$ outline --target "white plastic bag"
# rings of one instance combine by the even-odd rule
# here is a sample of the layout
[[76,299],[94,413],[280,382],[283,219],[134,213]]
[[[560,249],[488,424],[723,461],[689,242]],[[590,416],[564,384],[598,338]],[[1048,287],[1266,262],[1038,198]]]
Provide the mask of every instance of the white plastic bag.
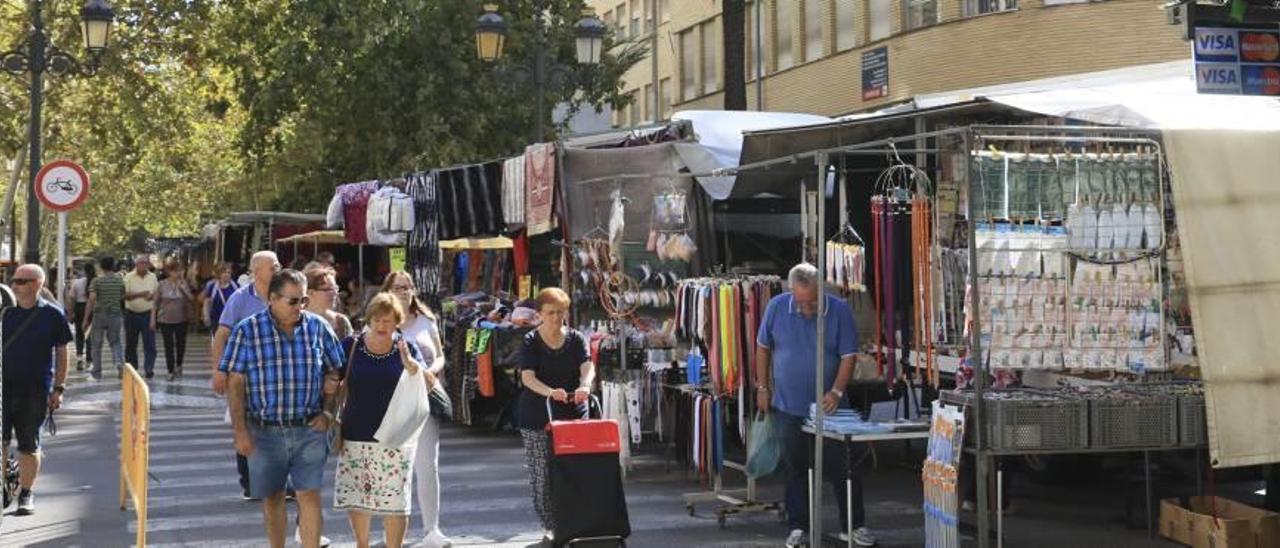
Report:
[[382,421],[373,437],[383,446],[398,448],[418,439],[419,434],[429,416],[429,399],[421,368],[417,374],[411,375],[406,371],[402,372]]

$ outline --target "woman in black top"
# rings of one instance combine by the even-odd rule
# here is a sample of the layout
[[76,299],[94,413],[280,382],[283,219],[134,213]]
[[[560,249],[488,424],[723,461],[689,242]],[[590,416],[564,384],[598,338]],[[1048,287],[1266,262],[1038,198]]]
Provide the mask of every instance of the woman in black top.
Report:
[[554,527],[548,490],[546,469],[550,454],[549,436],[545,429],[548,422],[546,403],[548,397],[554,402],[552,408],[556,419],[570,419],[581,415],[577,406],[585,404],[590,396],[595,376],[586,339],[582,334],[566,327],[565,322],[571,301],[563,289],[547,288],[539,293],[537,299],[541,324],[536,330],[526,335],[519,360],[520,374],[524,388],[520,394],[519,411],[520,429],[531,476],[533,505],[550,540]]

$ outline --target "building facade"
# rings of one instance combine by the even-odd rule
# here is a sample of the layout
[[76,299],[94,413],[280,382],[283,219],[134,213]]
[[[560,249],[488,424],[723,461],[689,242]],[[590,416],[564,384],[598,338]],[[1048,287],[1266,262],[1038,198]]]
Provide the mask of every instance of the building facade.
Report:
[[[1169,25],[1160,0],[758,0],[746,2],[746,61],[748,108],[809,113],[831,116],[874,110],[906,101],[917,95],[1100,71],[1190,58],[1190,44],[1182,40],[1183,26]],[[651,56],[631,69],[624,78],[624,90],[636,97],[632,105],[614,113],[614,126],[627,127],[668,118],[676,110],[723,108],[722,0],[587,0],[622,39],[649,41]],[[757,60],[761,57],[763,78],[757,86]],[[761,87],[763,102],[756,101]]]

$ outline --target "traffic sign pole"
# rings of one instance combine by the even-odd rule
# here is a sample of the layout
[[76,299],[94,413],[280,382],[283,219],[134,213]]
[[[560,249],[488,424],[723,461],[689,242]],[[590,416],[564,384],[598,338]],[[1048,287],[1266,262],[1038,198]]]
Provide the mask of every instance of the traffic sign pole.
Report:
[[[62,211],[57,214],[58,221],[57,250],[58,263],[57,268],[57,296],[60,306],[65,306],[66,301],[67,275],[69,271],[67,260],[66,238],[67,234],[67,212]],[[83,326],[77,326],[78,330]]]

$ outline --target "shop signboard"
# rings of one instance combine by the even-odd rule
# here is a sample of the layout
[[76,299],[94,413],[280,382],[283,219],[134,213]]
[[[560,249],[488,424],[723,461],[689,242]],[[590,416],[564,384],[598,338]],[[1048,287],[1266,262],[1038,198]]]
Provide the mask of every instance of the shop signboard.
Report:
[[389,253],[390,271],[395,272],[402,272],[406,271],[406,248],[400,247],[394,247],[389,249]]
[[1196,28],[1193,43],[1197,88],[1200,93],[1215,94],[1268,96],[1280,96],[1280,27],[1264,28],[1241,28],[1215,26]]
[[887,47],[882,47],[863,52],[861,76],[862,86],[862,101],[868,101],[883,98],[889,96],[889,60]]

